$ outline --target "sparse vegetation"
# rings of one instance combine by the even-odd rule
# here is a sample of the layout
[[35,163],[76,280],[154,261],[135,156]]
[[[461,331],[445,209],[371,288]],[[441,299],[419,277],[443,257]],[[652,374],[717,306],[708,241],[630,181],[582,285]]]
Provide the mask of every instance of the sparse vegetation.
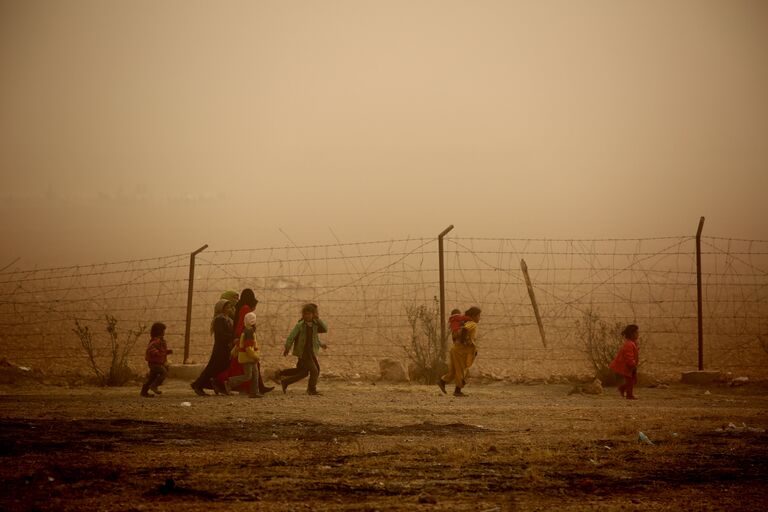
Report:
[[612,382],[614,378],[613,373],[608,367],[623,343],[621,332],[625,324],[619,322],[609,323],[602,319],[598,312],[590,308],[583,313],[582,319],[576,321],[576,332],[584,350],[585,354],[595,371],[598,378],[605,384]]
[[97,343],[89,326],[82,324],[79,320],[75,320],[75,328],[71,330],[76,334],[87,356],[91,369],[102,386],[122,386],[134,376],[127,363],[128,357],[138,339],[146,330],[146,325],[139,325],[137,330],[129,330],[121,342],[117,327],[118,321],[113,315],[105,314],[106,330],[109,335],[109,351],[110,363],[107,370],[102,369],[98,362],[98,350]]
[[434,384],[445,371],[446,367],[445,361],[447,352],[446,343],[441,337],[439,304],[436,298],[430,306],[422,304],[410,304],[405,307],[407,318],[410,328],[410,339],[408,344],[403,347],[409,359],[416,368],[416,372],[410,378],[428,384]]

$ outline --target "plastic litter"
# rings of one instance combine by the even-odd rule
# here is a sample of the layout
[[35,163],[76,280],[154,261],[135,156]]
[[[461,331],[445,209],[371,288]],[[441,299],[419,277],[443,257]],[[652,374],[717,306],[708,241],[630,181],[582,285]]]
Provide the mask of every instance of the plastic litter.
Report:
[[180,406],[181,405],[183,407],[191,407],[192,405],[192,403],[190,402],[184,401],[186,402],[181,402]]
[[654,443],[649,439],[647,435],[642,432],[639,432],[638,437],[638,442],[645,443],[643,444],[653,445]]

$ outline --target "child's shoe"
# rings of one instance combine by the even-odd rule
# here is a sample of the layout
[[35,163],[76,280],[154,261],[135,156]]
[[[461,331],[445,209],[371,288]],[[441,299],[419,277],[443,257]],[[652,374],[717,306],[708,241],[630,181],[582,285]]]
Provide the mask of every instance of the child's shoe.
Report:
[[148,392],[149,388],[149,385],[145,384],[146,385],[143,385],[141,390],[140,392],[140,396],[147,398],[154,398],[154,396],[149,394]]
[[159,390],[157,386],[151,386],[150,389],[152,392],[158,395],[162,394],[162,391]]
[[249,398],[261,398],[264,396],[260,393],[249,393]]
[[307,394],[310,395],[315,396],[319,396],[323,394],[319,392],[315,389],[311,389],[313,390],[307,390]]
[[193,382],[190,385],[196,395],[201,396],[208,396],[200,385]]

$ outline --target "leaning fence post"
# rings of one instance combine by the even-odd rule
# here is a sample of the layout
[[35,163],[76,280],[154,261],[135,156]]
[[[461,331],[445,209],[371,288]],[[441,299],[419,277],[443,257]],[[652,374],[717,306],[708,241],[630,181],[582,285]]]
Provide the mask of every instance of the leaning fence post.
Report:
[[542,342],[545,348],[547,347],[543,323],[541,318],[532,283],[530,279],[526,262],[521,258],[521,267],[526,283],[529,296],[538,326]]
[[443,238],[447,233],[453,229],[454,225],[449,225],[446,229],[441,232],[438,236],[439,266],[440,305],[441,346],[444,346],[446,339],[445,298],[444,264],[443,247]]
[[195,251],[191,253],[190,258],[189,277],[186,319],[183,362],[185,365],[188,361],[189,356],[190,338],[191,319],[192,311],[192,302],[194,278],[195,256],[207,248],[207,243]]
[[697,277],[697,309],[698,331],[698,370],[702,372],[704,368],[703,351],[703,313],[702,290],[701,263],[701,235],[703,228],[705,217],[702,216],[700,219],[696,236],[696,255]]

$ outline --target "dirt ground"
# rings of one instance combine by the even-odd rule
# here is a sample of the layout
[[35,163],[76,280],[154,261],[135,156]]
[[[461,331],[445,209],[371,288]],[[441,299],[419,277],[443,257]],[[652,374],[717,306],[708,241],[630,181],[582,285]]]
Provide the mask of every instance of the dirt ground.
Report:
[[[215,510],[372,510],[475,511],[560,510],[764,510],[768,493],[768,385],[759,382],[736,388],[716,385],[706,388],[674,384],[666,388],[639,388],[637,401],[622,400],[614,387],[599,395],[568,394],[570,385],[469,384],[466,399],[443,395],[433,386],[320,380],[321,397],[307,396],[299,384],[284,395],[278,389],[260,400],[239,396],[195,397],[185,381],[168,381],[155,399],[140,398],[137,387],[114,388],[45,386],[14,383],[0,384],[0,510],[13,511],[120,510],[124,511],[177,510],[188,512]],[[642,430],[653,444],[637,441]]]

